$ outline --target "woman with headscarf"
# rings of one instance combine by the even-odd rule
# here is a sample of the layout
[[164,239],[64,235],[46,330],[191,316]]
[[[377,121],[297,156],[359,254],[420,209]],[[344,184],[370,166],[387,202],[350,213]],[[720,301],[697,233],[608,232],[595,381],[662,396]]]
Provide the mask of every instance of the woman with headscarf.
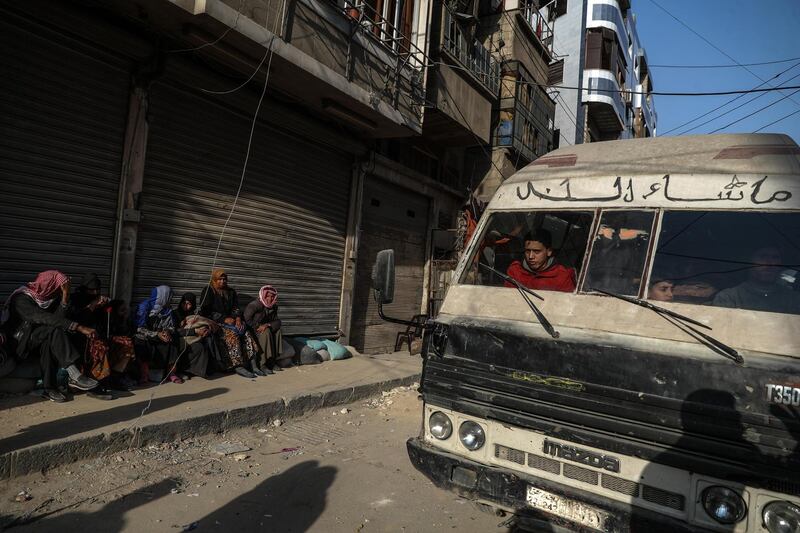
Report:
[[252,301],[245,307],[244,318],[247,324],[255,333],[263,353],[258,360],[258,367],[266,374],[273,374],[272,369],[281,369],[275,364],[281,353],[282,341],[281,327],[282,323],[278,316],[278,292],[272,285],[264,285],[259,291],[259,298]]
[[88,273],[82,279],[80,284],[71,296],[69,317],[83,325],[97,330],[100,334],[93,338],[73,337],[73,341],[78,351],[84,354],[83,368],[85,373],[102,384],[92,392],[95,397],[111,398],[110,392],[104,389],[112,373],[110,358],[111,346],[104,327],[109,318],[105,308],[110,300],[107,296],[101,295],[101,281],[95,273]]
[[70,341],[68,333],[77,332],[89,338],[95,337],[95,329],[80,324],[68,317],[70,291],[69,277],[57,270],[48,270],[38,274],[35,280],[15,290],[8,299],[5,306],[8,312],[8,320],[5,325],[6,331],[10,332],[9,344],[17,358],[24,359],[33,354],[38,354],[43,375],[44,393],[45,397],[56,402],[66,401],[66,396],[57,389],[56,374],[59,368],[65,368],[69,377],[69,385],[80,390],[91,390],[98,385],[97,381],[83,375],[76,365],[81,359],[81,354]]
[[215,269],[212,273],[211,280],[208,286],[203,289],[200,300],[200,314],[215,321],[220,326],[215,336],[222,357],[218,362],[221,369],[226,370],[232,369],[238,374],[247,378],[252,378],[256,375],[264,375],[256,363],[260,354],[260,348],[257,341],[244,323],[238,303],[238,297],[236,291],[228,286],[227,274],[224,269]]
[[216,329],[216,324],[211,320],[197,315],[196,294],[188,292],[183,295],[175,312],[179,350],[182,359],[186,359],[186,363],[182,366],[182,370],[199,377],[206,377],[211,357],[215,346],[211,339],[212,329]]
[[175,372],[178,354],[173,338],[176,329],[174,315],[169,303],[173,292],[169,286],[162,285],[152,289],[150,297],[139,304],[136,319],[137,330],[135,342],[137,349],[137,357],[140,362],[140,383],[147,381],[151,364],[156,368],[164,368],[167,378],[174,383],[183,383],[183,379],[178,376]]

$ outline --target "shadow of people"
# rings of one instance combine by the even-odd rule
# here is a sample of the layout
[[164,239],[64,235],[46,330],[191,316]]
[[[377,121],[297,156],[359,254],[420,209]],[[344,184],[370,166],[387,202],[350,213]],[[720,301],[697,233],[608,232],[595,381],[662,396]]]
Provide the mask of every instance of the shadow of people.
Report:
[[[143,409],[149,404],[149,397],[140,402],[114,407],[101,411],[95,411],[71,417],[54,420],[24,428],[21,432],[10,437],[0,440],[0,455],[27,447],[67,437],[113,424],[133,420],[140,416]],[[189,394],[181,394],[153,399],[147,412],[151,413],[176,406],[186,402],[211,398],[224,394],[231,389],[224,387],[218,387],[197,393]]]
[[[175,479],[168,478],[141,488],[125,496],[108,503],[96,511],[73,511],[62,514],[58,514],[63,508],[52,510],[45,514],[27,519],[22,519],[12,523],[6,522],[0,523],[0,528],[4,531],[14,531],[18,528],[22,531],[34,531],[38,533],[62,533],[66,531],[94,531],[108,533],[116,533],[125,529],[127,522],[124,516],[127,512],[150,503],[169,494],[178,483]],[[84,502],[94,499],[97,495],[87,496]]]
[[[737,408],[737,400],[730,392],[711,389],[699,389],[689,394],[681,405],[681,435],[673,445],[655,456],[641,474],[638,502],[650,502],[652,508],[660,508],[691,511],[696,502],[690,498],[693,489],[688,482],[688,473],[701,474],[734,485],[763,486],[771,480],[791,479],[790,464],[795,461],[792,457],[796,450],[783,449],[781,437],[774,434],[771,424],[758,425],[751,423],[753,419],[743,422],[742,414]],[[634,506],[630,524],[630,532],[676,531],[675,524],[664,524],[664,529],[653,522],[655,513]],[[664,468],[665,465],[687,472],[687,482],[666,486],[673,475]],[[706,520],[706,526],[721,526],[702,510],[697,510],[696,520]],[[800,436],[799,422],[794,419],[794,441]],[[696,496],[698,500],[702,497],[700,491]],[[698,486],[696,490],[701,491],[705,488]]]
[[204,531],[273,531],[285,533],[296,533],[308,531],[326,508],[328,490],[332,485],[338,469],[330,466],[320,466],[317,461],[306,461],[266,480],[247,493],[236,497],[231,502],[199,519],[199,527]]

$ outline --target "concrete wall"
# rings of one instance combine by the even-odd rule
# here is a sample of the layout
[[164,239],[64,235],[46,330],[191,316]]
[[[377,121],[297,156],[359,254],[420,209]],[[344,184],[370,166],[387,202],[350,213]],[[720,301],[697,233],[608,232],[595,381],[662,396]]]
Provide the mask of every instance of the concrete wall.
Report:
[[[421,119],[419,110],[408,96],[396,98],[386,90],[387,66],[392,77],[388,89],[395,89],[394,73],[398,64],[397,56],[385,48],[380,41],[343,14],[337,6],[331,3],[300,0],[221,0],[227,5],[249,19],[282,37],[285,41],[338,74],[347,78],[355,85],[367,91],[374,100],[373,107],[377,109],[377,102],[382,100],[397,108],[409,123],[419,123]],[[412,72],[407,66],[402,72],[397,87],[403,95],[410,95]]]
[[429,97],[439,110],[464,127],[472,132],[482,141],[488,144],[491,138],[492,116],[492,107],[493,103],[484,92],[478,89],[466,79],[467,74],[459,69],[458,70],[446,65],[438,65],[436,69],[435,82],[431,84],[432,89],[429,93]]

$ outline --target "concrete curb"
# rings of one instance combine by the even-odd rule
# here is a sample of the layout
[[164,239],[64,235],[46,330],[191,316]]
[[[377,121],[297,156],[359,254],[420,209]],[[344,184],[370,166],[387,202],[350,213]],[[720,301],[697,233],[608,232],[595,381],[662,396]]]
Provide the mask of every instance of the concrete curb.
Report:
[[107,454],[140,447],[207,435],[257,425],[263,426],[277,419],[284,420],[304,416],[320,409],[354,402],[402,386],[407,386],[419,381],[421,374],[416,373],[404,377],[328,391],[301,395],[249,405],[184,419],[166,421],[110,432],[61,439],[0,455],[0,479],[8,479]]

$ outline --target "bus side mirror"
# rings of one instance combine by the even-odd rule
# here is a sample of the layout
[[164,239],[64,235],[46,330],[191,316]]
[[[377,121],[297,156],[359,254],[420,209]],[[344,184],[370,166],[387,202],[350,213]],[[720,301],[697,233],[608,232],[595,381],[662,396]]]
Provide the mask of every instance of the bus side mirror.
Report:
[[380,305],[392,303],[394,294],[395,278],[395,272],[394,249],[388,249],[378,252],[372,271],[372,287],[376,292],[375,296],[377,301]]

